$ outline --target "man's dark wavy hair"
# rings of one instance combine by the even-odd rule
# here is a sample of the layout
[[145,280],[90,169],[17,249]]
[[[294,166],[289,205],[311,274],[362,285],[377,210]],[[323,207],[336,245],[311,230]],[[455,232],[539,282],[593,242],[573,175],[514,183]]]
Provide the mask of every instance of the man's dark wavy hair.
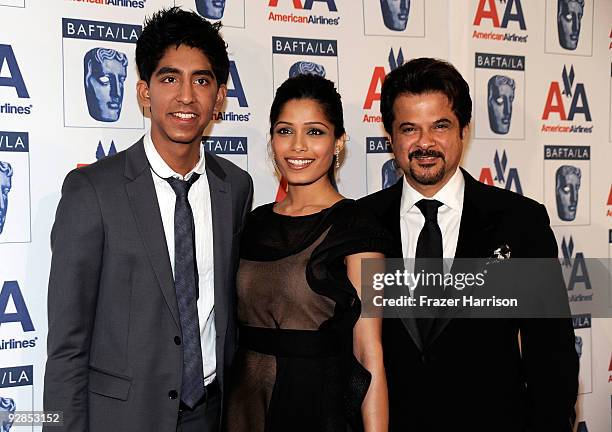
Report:
[[196,13],[182,10],[178,7],[172,7],[155,12],[150,18],[145,19],[143,31],[137,42],[136,51],[136,62],[140,78],[149,84],[153,73],[158,66],[159,62],[169,47],[177,47],[184,45],[201,50],[206,56],[211,64],[212,70],[219,85],[227,83],[229,72],[229,61],[227,51],[227,45],[219,33],[222,26],[220,22],[212,24]]
[[388,134],[392,134],[392,124],[394,120],[393,106],[396,99],[403,94],[413,94],[417,95],[435,92],[440,92],[447,97],[452,107],[453,112],[457,116],[461,130],[470,123],[472,112],[472,102],[469,91],[469,86],[454,66],[445,61],[432,58],[418,58],[410,61],[390,72],[384,81],[381,92],[381,111],[384,127]]

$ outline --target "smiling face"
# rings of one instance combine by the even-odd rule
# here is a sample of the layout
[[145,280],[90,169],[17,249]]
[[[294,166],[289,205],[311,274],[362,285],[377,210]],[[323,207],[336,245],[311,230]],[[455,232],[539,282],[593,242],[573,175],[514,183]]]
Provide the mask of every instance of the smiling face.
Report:
[[341,150],[343,140],[334,138],[334,127],[329,121],[318,103],[310,99],[293,99],[285,103],[276,122],[273,126],[271,145],[280,174],[287,179],[288,185],[309,185],[324,182],[329,182],[328,172],[332,164],[334,153],[337,146]]
[[177,48],[169,47],[159,62],[148,84],[144,81],[139,81],[138,88],[139,99],[143,105],[151,110],[151,136],[156,146],[192,145],[199,146],[201,141],[202,133],[210,121],[214,112],[218,111],[222,104],[226,93],[226,85],[218,86],[209,61],[205,54],[198,49],[181,45]]
[[381,9],[385,26],[390,30],[399,31],[403,31],[406,29],[410,10],[410,0],[380,0]]
[[467,125],[462,132],[457,118],[447,97],[442,92],[431,92],[422,94],[414,94],[406,93],[397,97],[393,105],[394,119],[392,125],[391,142],[395,158],[405,175],[408,183],[416,190],[425,196],[432,196],[445,185],[455,172],[459,164],[463,148],[463,140],[467,135]]
[[570,50],[576,50],[579,38],[581,26],[581,20],[583,15],[584,3],[583,1],[570,0],[559,0],[558,5],[557,19],[558,27],[558,33],[560,45],[565,49]]
[[196,0],[196,8],[199,14],[209,19],[220,19],[223,17],[225,6],[226,0]]

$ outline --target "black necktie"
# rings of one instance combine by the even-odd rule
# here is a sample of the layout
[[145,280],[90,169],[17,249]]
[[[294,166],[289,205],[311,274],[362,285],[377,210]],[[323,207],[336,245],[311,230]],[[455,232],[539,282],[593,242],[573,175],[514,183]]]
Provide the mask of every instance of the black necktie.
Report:
[[[436,200],[430,200],[422,199],[415,204],[419,209],[425,218],[425,222],[418,238],[415,259],[415,273],[417,274],[423,271],[423,276],[435,274],[443,274],[443,264],[442,259],[443,255],[442,234],[437,220],[438,208],[443,204]],[[417,302],[419,295],[425,295],[429,297],[442,297],[442,286],[429,283],[424,286],[417,287]],[[417,321],[422,340],[426,341],[432,328],[433,320],[425,318]],[[430,311],[435,314],[436,310]]]
[[174,261],[175,288],[182,332],[183,364],[181,399],[187,406],[192,407],[204,396],[204,386],[203,365],[197,305],[196,267],[194,235],[195,235],[193,214],[188,199],[188,193],[190,188],[200,175],[194,172],[188,181],[171,178],[166,179],[176,194],[174,225],[175,254]]

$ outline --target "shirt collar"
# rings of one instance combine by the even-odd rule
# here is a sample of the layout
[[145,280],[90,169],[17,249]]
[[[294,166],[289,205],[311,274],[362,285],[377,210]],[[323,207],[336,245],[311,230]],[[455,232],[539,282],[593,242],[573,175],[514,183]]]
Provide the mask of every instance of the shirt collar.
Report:
[[191,170],[184,176],[177,173],[166,163],[156,150],[151,137],[150,130],[144,135],[144,149],[151,168],[155,174],[164,179],[172,177],[184,180],[188,180],[194,172],[200,175],[205,174],[205,153],[203,143],[200,147],[200,158],[192,170]]
[[400,215],[403,215],[410,211],[417,202],[422,199],[434,199],[439,201],[450,209],[459,210],[463,207],[463,202],[465,181],[461,170],[457,168],[456,171],[447,183],[431,198],[427,198],[421,194],[408,184],[404,175],[403,180],[403,185],[400,206]]

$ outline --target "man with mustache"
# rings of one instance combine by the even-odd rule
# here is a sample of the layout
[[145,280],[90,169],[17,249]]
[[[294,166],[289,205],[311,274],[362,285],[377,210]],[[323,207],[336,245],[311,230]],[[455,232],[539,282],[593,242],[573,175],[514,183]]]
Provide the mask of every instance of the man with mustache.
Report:
[[[557,247],[545,208],[534,201],[512,192],[481,184],[459,166],[465,144],[468,140],[472,106],[468,85],[456,69],[447,62],[428,58],[417,58],[394,70],[387,76],[382,88],[381,109],[384,126],[389,135],[395,158],[404,175],[395,185],[361,199],[361,204],[371,209],[396,238],[393,258],[416,258],[417,266],[420,259],[465,258],[557,258]],[[570,431],[570,419],[576,398],[578,365],[571,319],[483,319],[386,317],[383,321],[383,345],[389,392],[390,431],[467,431]],[[561,282],[551,288],[566,307],[567,296]],[[442,295],[452,295],[450,286]],[[553,269],[558,269],[558,263],[552,261]]]

